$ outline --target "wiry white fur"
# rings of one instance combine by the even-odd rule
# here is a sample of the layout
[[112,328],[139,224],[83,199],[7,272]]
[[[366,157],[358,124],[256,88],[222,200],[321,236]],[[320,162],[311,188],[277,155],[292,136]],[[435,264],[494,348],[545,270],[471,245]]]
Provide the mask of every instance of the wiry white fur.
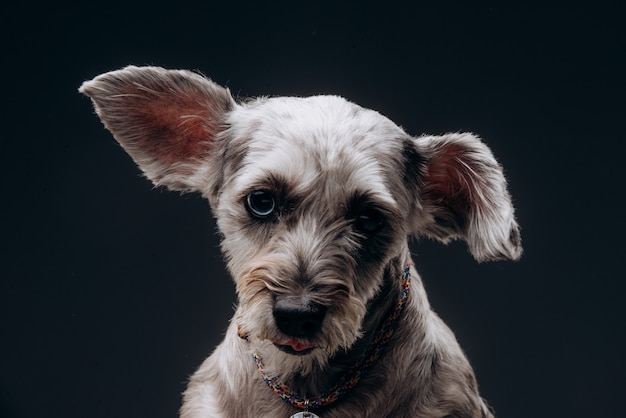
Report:
[[[98,115],[152,181],[175,190],[200,192],[209,200],[223,238],[221,247],[236,285],[240,303],[224,340],[191,378],[181,410],[182,418],[225,417],[287,417],[297,411],[268,390],[257,371],[251,353],[261,354],[267,371],[302,394],[314,395],[326,392],[365,352],[380,324],[384,322],[400,294],[399,278],[406,263],[412,263],[407,244],[408,235],[424,235],[443,241],[462,238],[478,261],[521,256],[519,233],[502,170],[489,149],[472,133],[411,137],[386,117],[334,96],[264,98],[236,104],[227,90],[194,73],[151,67],[129,67],[97,77],[80,88],[93,99]],[[431,310],[420,278],[413,266],[410,297],[386,353],[345,397],[321,412],[323,418],[370,417],[492,417],[479,395],[473,372],[450,330]],[[297,340],[313,348],[309,354],[296,356],[278,349],[295,338],[281,333],[272,314],[277,297],[297,297],[326,308],[319,332]],[[246,209],[246,197],[252,190],[269,190],[278,204],[271,219],[258,219]],[[380,229],[369,234],[356,228],[359,215],[375,212],[383,219]]]

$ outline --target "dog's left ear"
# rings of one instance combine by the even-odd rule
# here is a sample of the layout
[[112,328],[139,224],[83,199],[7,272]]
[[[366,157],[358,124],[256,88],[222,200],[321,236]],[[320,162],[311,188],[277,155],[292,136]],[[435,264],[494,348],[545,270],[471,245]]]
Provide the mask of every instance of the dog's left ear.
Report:
[[483,261],[502,259],[518,259],[522,252],[519,228],[514,216],[514,211],[502,169],[487,146],[472,134],[464,133],[439,136],[426,136],[412,139],[410,157],[408,178],[417,194],[416,208],[416,216],[413,220],[412,230],[417,235],[425,235],[446,243],[451,239],[462,238],[467,242],[470,251],[476,260]]
[[207,161],[213,154],[216,135],[223,130],[225,117],[236,105],[228,90],[193,72],[182,70],[168,70],[158,67],[140,67],[130,66],[123,69],[106,73],[84,83],[79,90],[93,99],[97,114],[116,139],[130,155],[145,174],[155,185],[163,185],[173,190],[186,191],[202,191],[211,176],[198,170],[209,167]]

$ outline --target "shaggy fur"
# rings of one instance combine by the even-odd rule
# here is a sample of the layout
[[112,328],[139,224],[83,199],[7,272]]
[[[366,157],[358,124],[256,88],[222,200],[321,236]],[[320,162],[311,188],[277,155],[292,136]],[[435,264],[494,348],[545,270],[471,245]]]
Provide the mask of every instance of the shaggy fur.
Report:
[[[406,238],[423,235],[445,242],[462,238],[477,261],[519,258],[521,250],[518,228],[502,171],[489,149],[474,135],[466,133],[412,137],[384,116],[334,96],[261,98],[237,104],[228,91],[196,73],[151,67],[128,67],[85,82],[79,90],[92,98],[97,114],[150,180],[173,190],[199,192],[209,200],[222,237],[222,251],[237,288],[239,304],[224,340],[191,378],[181,410],[181,418],[232,417],[288,417],[299,411],[276,396],[264,383],[253,360],[254,351],[261,356],[269,373],[304,397],[325,393],[366,351],[378,326],[383,323],[399,298],[403,268],[411,263],[411,293],[386,352],[352,390],[336,403],[313,412],[325,418],[372,417],[492,417],[478,393],[475,375],[452,333],[430,308],[424,289],[411,260]],[[315,317],[305,325],[316,326],[305,333],[286,331],[278,319],[283,305]],[[253,200],[258,194],[266,199],[259,203]]]

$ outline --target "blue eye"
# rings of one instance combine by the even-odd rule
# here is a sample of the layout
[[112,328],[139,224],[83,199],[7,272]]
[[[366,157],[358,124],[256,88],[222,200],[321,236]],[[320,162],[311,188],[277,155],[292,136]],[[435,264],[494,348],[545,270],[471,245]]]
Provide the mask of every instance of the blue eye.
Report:
[[272,214],[276,208],[276,204],[274,196],[270,192],[266,190],[255,190],[250,193],[247,197],[246,204],[248,210],[253,216],[261,218],[266,218]]

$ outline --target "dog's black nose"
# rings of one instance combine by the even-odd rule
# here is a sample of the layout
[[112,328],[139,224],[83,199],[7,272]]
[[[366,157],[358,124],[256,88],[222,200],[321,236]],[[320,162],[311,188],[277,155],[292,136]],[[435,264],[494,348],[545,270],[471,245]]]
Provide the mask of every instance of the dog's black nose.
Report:
[[309,338],[314,336],[321,328],[326,312],[326,307],[315,303],[302,301],[300,297],[280,297],[275,300],[273,310],[273,315],[278,329],[286,335],[298,338]]

